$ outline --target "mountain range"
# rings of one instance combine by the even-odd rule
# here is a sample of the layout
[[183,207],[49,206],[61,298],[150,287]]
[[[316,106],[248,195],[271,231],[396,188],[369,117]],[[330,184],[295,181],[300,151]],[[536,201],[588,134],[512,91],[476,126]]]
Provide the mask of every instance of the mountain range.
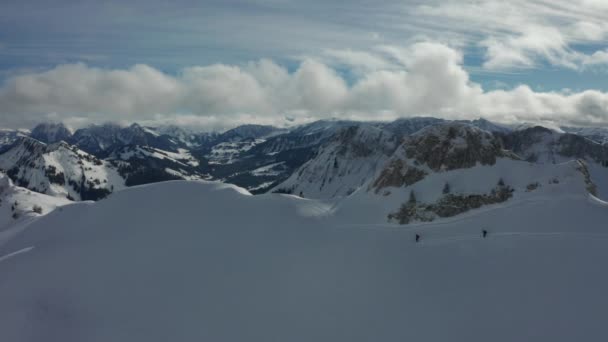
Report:
[[[0,130],[0,170],[16,185],[41,194],[74,200],[99,200],[118,190],[132,186],[171,180],[207,180],[236,184],[255,194],[273,192],[293,194],[301,197],[329,200],[342,204],[347,197],[358,198],[363,202],[380,200],[383,204],[382,217],[404,222],[441,217],[437,209],[405,219],[397,214],[401,201],[415,191],[426,206],[440,206],[460,200],[456,195],[428,198],[429,189],[417,188],[435,178],[432,193],[439,187],[449,187],[461,196],[482,196],[460,204],[457,214],[492,202],[491,194],[499,180],[525,188],[537,183],[541,186],[560,181],[558,175],[568,166],[579,171],[595,194],[608,192],[608,130],[564,128],[558,131],[538,126],[507,127],[482,119],[470,121],[452,121],[428,117],[418,117],[388,122],[366,122],[327,120],[289,128],[246,124],[224,132],[196,132],[174,126],[147,127],[136,124],[121,126],[114,124],[94,125],[73,131],[60,123],[43,123],[30,130]],[[481,187],[472,177],[490,178],[496,178]],[[547,173],[542,178],[525,175],[524,167],[532,174]],[[477,183],[475,191],[468,189],[468,183]],[[522,174],[511,180],[515,171]]]
[[607,277],[600,262],[608,257],[608,149],[600,130],[553,130],[539,126],[504,127],[485,120],[450,121],[433,118],[414,118],[385,122],[321,121],[287,129],[249,124],[223,133],[195,133],[176,127],[97,125],[73,132],[59,124],[46,124],[29,131],[2,130],[0,165],[0,336],[6,341],[270,341],[553,341],[604,340]]

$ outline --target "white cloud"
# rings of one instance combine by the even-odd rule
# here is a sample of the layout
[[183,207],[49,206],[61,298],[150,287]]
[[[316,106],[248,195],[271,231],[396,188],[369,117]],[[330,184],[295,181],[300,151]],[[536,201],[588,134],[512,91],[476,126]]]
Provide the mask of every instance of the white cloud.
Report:
[[[83,64],[62,65],[48,71],[27,73],[9,78],[0,88],[0,113],[3,124],[14,126],[28,125],[44,119],[66,120],[76,125],[109,120],[119,121],[164,122],[220,128],[248,122],[284,124],[288,121],[300,122],[330,117],[376,120],[419,115],[430,115],[449,118],[475,118],[482,116],[502,123],[512,123],[524,121],[563,124],[608,124],[608,94],[596,91],[572,92],[536,92],[524,85],[512,89],[487,91],[472,81],[463,66],[462,52],[438,43],[417,43],[406,47],[385,47],[370,55],[373,61],[387,61],[388,69],[368,70],[350,84],[326,64],[313,60],[306,60],[293,72],[267,59],[241,66],[217,65],[187,68],[177,75],[170,75],[144,65],[138,65],[126,70],[112,70],[89,67]],[[385,51],[399,52],[399,62],[392,56]],[[606,58],[604,53],[593,58]]]
[[600,0],[585,0],[580,3],[565,0],[541,1],[517,0],[508,1],[496,0],[457,1],[451,0],[420,6],[414,11],[421,16],[439,21],[438,26],[448,31],[459,32],[470,38],[471,44],[477,43],[486,51],[484,67],[490,69],[528,68],[538,66],[543,63],[571,69],[582,69],[594,52],[588,54],[576,49],[578,45],[603,44],[608,37],[608,15],[606,1]]

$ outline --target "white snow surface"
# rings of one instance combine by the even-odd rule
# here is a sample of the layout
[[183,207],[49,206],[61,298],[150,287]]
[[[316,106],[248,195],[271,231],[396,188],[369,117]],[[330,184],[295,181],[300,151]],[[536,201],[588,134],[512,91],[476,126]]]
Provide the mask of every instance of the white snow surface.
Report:
[[[0,244],[2,239],[1,236],[3,231],[9,227],[23,221],[49,213],[57,207],[70,203],[72,202],[64,198],[45,195],[23,188],[15,186],[7,176],[0,172]],[[43,211],[40,213],[34,212],[34,206],[38,206]]]
[[[0,245],[0,341],[133,341],[331,341],[469,341],[601,341],[607,339],[606,317],[608,278],[602,260],[608,260],[608,204],[587,194],[579,178],[567,163],[554,172],[566,179],[553,188],[520,194],[503,205],[482,209],[447,220],[402,227],[385,223],[358,220],[367,214],[377,218],[376,207],[363,206],[346,211],[347,205],[338,210],[321,201],[276,194],[252,196],[244,189],[219,183],[175,181],[126,189],[96,203],[76,203],[31,222],[21,233]],[[435,177],[460,177],[459,173],[446,173]],[[480,236],[482,228],[490,232],[485,240]],[[421,242],[414,243],[414,234],[421,234]]]

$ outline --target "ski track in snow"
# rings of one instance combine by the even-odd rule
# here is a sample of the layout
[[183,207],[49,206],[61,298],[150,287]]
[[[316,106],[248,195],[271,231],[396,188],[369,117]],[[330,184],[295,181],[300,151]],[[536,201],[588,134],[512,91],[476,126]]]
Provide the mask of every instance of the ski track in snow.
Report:
[[22,254],[29,252],[35,248],[34,246],[30,246],[11,253],[5,255],[1,257],[0,258],[0,263],[6,261],[6,260],[16,256]]
[[548,232],[544,233],[532,232],[515,232],[493,233],[489,232],[486,238],[481,237],[481,232],[477,235],[461,235],[448,238],[426,238],[422,235],[420,242],[419,242],[421,246],[439,246],[453,243],[480,240],[493,240],[496,238],[543,238],[541,239],[550,238],[565,238],[572,239],[570,238],[583,239],[608,239],[608,234],[596,233],[580,233],[558,232]]

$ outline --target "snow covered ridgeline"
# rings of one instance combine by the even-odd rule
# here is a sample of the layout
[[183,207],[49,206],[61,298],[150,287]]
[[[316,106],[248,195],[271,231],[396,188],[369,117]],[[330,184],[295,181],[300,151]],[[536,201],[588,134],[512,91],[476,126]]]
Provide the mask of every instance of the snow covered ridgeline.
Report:
[[0,155],[0,169],[5,171],[18,185],[40,193],[77,200],[95,200],[104,197],[112,191],[124,187],[124,181],[120,176],[115,168],[107,162],[99,159],[63,142],[56,143],[48,145],[28,137],[21,137],[7,151]]
[[[111,124],[82,128],[73,134],[62,124],[42,124],[30,132],[0,131],[0,154],[20,136],[28,135],[49,143],[62,139],[97,158],[118,166],[127,186],[176,179],[213,179],[236,184],[256,193],[262,193],[272,189],[317,198],[338,198],[347,196],[369,185],[369,180],[379,178],[377,173],[389,158],[395,169],[410,170],[407,185],[423,176],[421,167],[391,157],[402,140],[422,130],[432,131],[444,126],[463,125],[480,128],[497,138],[504,148],[531,162],[540,163],[560,163],[576,159],[586,159],[592,177],[597,184],[599,166],[608,166],[608,147],[593,143],[581,135],[590,136],[590,130],[579,130],[576,135],[559,133],[536,127],[514,130],[482,120],[452,122],[434,118],[407,118],[388,123],[327,120],[288,129],[280,129],[269,126],[246,125],[221,133],[197,133],[175,127],[144,127],[136,124],[126,127]],[[411,142],[418,145],[409,154],[431,165],[447,161],[442,156],[451,149],[460,150],[458,144],[467,143],[467,135],[444,141],[447,151],[441,151],[441,147],[424,156],[414,154],[421,148],[428,145],[428,141]],[[459,157],[454,155],[447,159],[458,164],[462,162],[459,158],[484,160],[465,155]],[[492,146],[488,146],[489,150],[481,153],[492,159]],[[351,136],[347,134],[354,126],[357,132]],[[359,153],[367,149],[372,153],[367,155]],[[453,166],[444,164],[445,171]],[[343,148],[338,146],[342,138]],[[593,134],[601,134],[596,129]]]
[[[427,223],[404,229],[383,229],[381,223],[362,225],[354,213],[333,213],[320,201],[273,194],[253,196],[234,186],[195,182],[170,182],[127,189],[96,203],[80,203],[63,208],[32,223],[24,232],[0,246],[0,339],[8,341],[196,341],[372,341],[547,341],[606,340],[604,311],[608,304],[605,292],[608,282],[601,260],[608,258],[608,233],[604,224],[608,218],[607,205],[578,192],[570,196],[553,196],[552,200],[515,201],[510,205],[447,221]],[[484,240],[480,234],[484,227],[490,233]],[[423,236],[417,245],[414,241],[415,233]]]
[[[274,192],[293,193],[301,196],[337,200],[337,207],[348,207],[362,203],[378,208],[375,213],[384,211],[384,217],[403,223],[425,221],[454,216],[483,206],[501,204],[513,197],[525,196],[533,190],[545,191],[544,187],[559,188],[568,184],[576,184],[575,189],[562,189],[564,195],[570,191],[598,193],[602,196],[608,195],[608,170],[605,166],[608,159],[608,148],[579,136],[557,133],[536,127],[513,133],[490,133],[467,123],[453,122],[441,122],[401,138],[384,129],[366,126],[352,126],[339,131],[333,140],[322,147],[316,157],[306,163],[285,182],[275,188]],[[413,195],[419,199],[413,203],[408,199]],[[532,161],[527,157],[532,154],[536,156]],[[547,133],[552,139],[544,138]],[[366,222],[371,219],[361,218]]]
[[[70,203],[67,199],[50,196],[31,191],[27,189],[15,186],[10,179],[10,178],[0,172],[0,235],[1,237],[3,231],[22,219],[46,214],[58,207]],[[0,236],[0,244],[2,240]]]
[[[389,165],[380,175],[373,184],[376,194],[385,187],[410,186],[409,199],[401,204],[398,210],[388,214],[388,218],[403,224],[419,221],[426,222],[453,216],[488,205],[494,205],[505,202],[514,196],[522,198],[530,197],[529,191],[546,191],[543,187],[560,188],[563,195],[577,192],[598,195],[598,189],[587,166],[587,162],[597,165],[608,158],[608,149],[578,136],[557,134],[537,127],[510,135],[506,144],[492,134],[470,127],[448,124],[426,128],[407,138],[402,147],[402,153],[397,153]],[[453,194],[449,172],[458,169],[469,179],[454,181],[459,190]],[[534,164],[523,163],[515,153],[502,149],[510,144],[518,152],[534,156]],[[439,197],[439,185],[424,181],[427,175],[437,174],[446,179]],[[595,167],[595,176],[599,178],[608,177],[608,170]],[[492,185],[480,180],[493,174],[498,184]],[[419,202],[415,196],[420,192],[428,200]],[[551,160],[552,164],[537,163],[539,157],[543,160]],[[382,195],[389,196],[393,190],[386,189]],[[469,184],[476,184],[477,190],[473,192]],[[604,188],[601,194],[606,195],[608,189]],[[398,191],[399,196],[403,196],[403,191]],[[521,172],[523,166],[528,172]],[[499,159],[501,164],[494,167]],[[479,169],[478,165],[487,165]],[[484,175],[478,173],[483,169]],[[584,159],[571,160],[579,157]]]
[[498,157],[518,158],[514,155],[503,150],[501,142],[490,133],[469,125],[457,123],[450,123],[427,127],[412,135],[405,138],[405,140],[394,153],[387,165],[375,180],[372,186],[377,194],[382,188],[391,187],[409,186],[421,180],[430,173],[469,168],[478,165],[494,165]]

